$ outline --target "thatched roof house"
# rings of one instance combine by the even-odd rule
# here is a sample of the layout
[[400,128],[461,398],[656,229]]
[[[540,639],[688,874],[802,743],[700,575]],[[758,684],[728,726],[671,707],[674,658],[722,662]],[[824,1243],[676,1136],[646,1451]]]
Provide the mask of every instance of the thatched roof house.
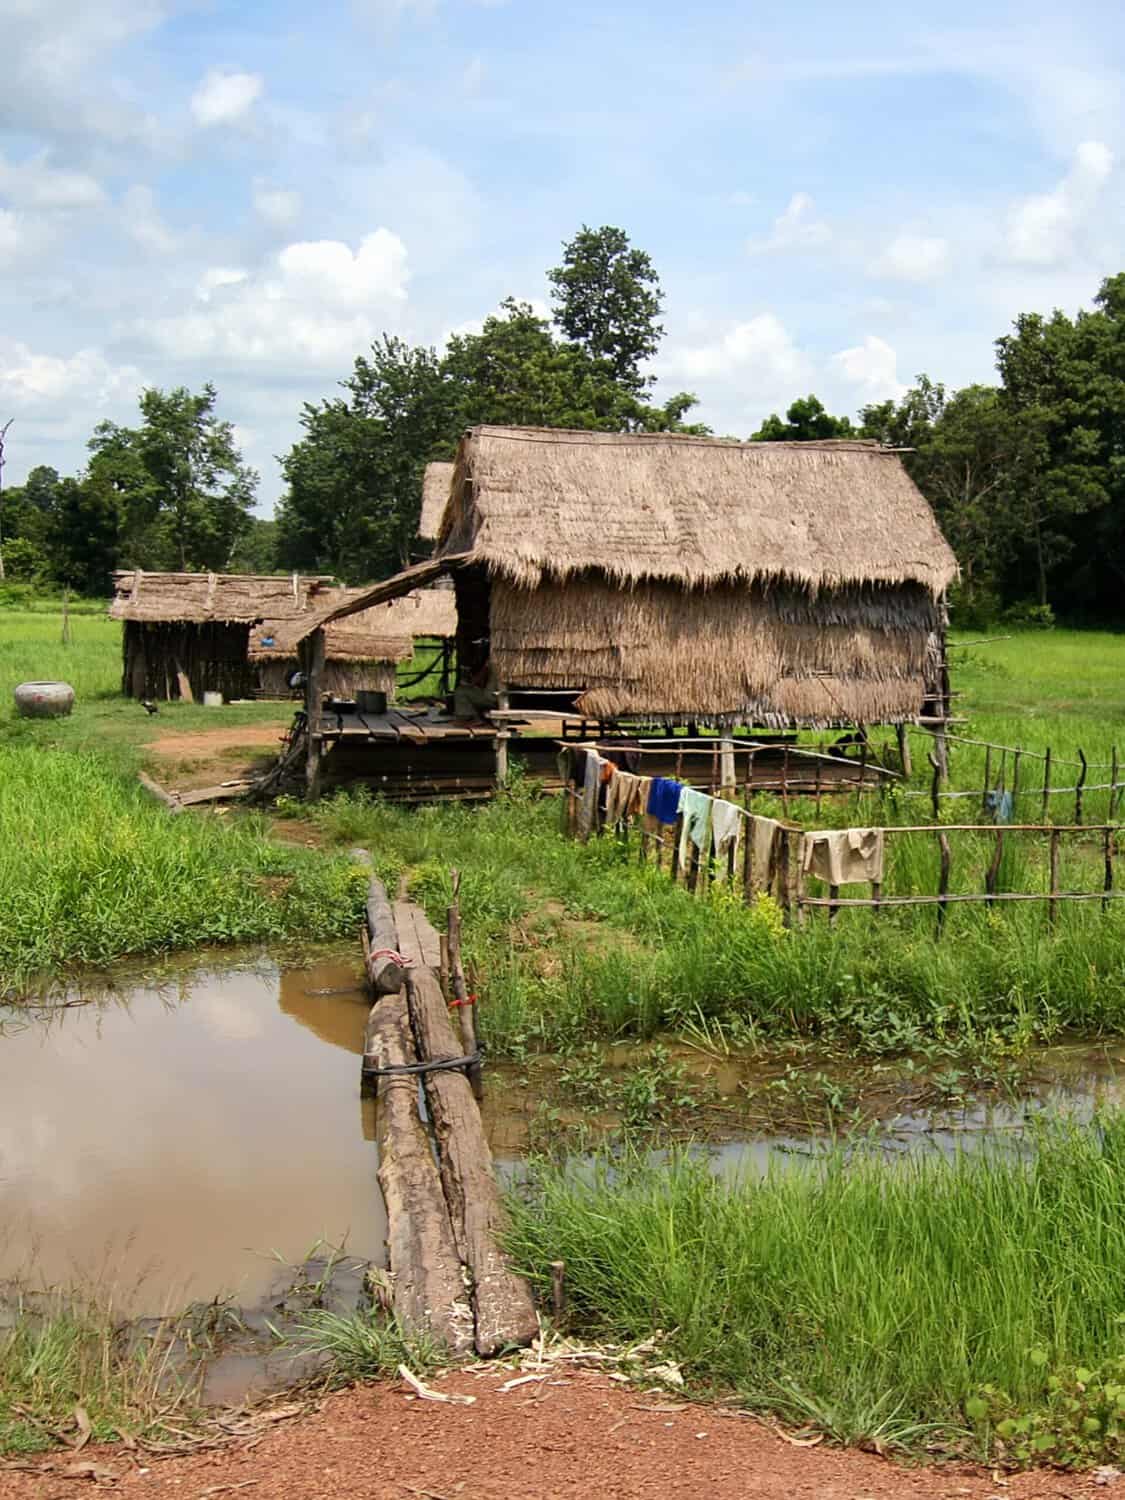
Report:
[[459,613],[458,647],[463,670],[488,651],[500,682],[510,689],[574,690],[578,708],[592,717],[780,725],[890,722],[916,717],[935,688],[946,589],[956,575],[956,562],[925,500],[895,454],[861,440],[757,445],[668,434],[624,435],[482,426],[466,433],[460,445],[434,559],[365,593],[367,606],[451,571]]
[[418,531],[419,539],[433,544],[437,539],[441,522],[448,498],[455,464],[446,462],[433,462],[427,465],[424,473],[422,503]]
[[[412,659],[417,637],[451,638],[456,633],[456,611],[452,589],[429,589],[351,614],[326,628],[323,691],[339,698],[353,698],[358,689],[382,690],[392,697],[396,687],[396,664]],[[289,675],[298,668],[297,642],[309,617],[279,621],[266,619],[251,629],[248,659],[257,667],[260,691],[270,696],[287,697]],[[361,601],[366,589],[331,589],[318,597],[317,608],[321,614],[330,602],[339,606]]]
[[247,696],[255,689],[255,674],[247,659],[250,628],[266,617],[290,625],[313,616],[332,582],[329,577],[229,575],[209,573],[152,573],[132,569],[114,574],[115,596],[108,610],[112,618],[123,621],[123,692],[136,698],[166,699],[202,696],[204,691],[220,691],[228,698]]

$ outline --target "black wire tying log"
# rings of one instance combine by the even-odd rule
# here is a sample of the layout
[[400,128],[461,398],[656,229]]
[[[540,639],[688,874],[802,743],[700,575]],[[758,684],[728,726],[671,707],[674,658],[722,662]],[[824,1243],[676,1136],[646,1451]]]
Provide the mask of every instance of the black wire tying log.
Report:
[[465,1070],[482,1061],[482,1050],[479,1048],[472,1053],[464,1056],[409,1064],[392,1065],[381,1068],[365,1066],[364,1071],[369,1077],[378,1077],[400,1075],[415,1075],[440,1071]]

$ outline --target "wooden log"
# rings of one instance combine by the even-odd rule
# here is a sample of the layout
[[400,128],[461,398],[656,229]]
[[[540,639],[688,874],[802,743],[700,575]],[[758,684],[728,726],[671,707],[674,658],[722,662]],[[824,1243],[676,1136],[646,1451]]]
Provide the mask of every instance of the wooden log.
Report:
[[401,989],[406,968],[397,955],[401,954],[394,913],[384,885],[376,876],[372,876],[369,884],[366,908],[366,925],[370,948],[366,964],[367,978],[372,990],[377,996],[398,993]]
[[[446,943],[452,992],[459,1010],[460,1026],[465,1054],[470,1056],[478,1050],[475,1009],[475,997],[470,997],[463,965],[461,943],[461,923],[459,903],[460,875],[456,870],[451,872],[454,901],[448,908]],[[478,1060],[467,1068],[467,1073],[474,1096],[479,1104],[484,1096],[482,1066]]]
[[138,772],[138,781],[145,790],[159,801],[172,813],[179,813],[183,810],[179,799],[174,797],[157,783],[142,770]]
[[[378,1179],[386,1205],[388,1262],[392,1277],[392,1311],[406,1331],[427,1333],[457,1356],[471,1352],[474,1342],[473,1318],[437,1164],[417,1107],[417,1075],[405,1074],[377,1078],[376,1133],[379,1155]],[[398,996],[374,1006],[370,1026],[370,1058],[376,1068],[406,1065],[416,1061],[404,996]]]
[[421,909],[413,903],[405,900],[395,901],[393,909],[399,952],[410,964],[435,970],[439,969],[441,961],[441,949],[440,936]]
[[[477,1353],[486,1357],[499,1353],[505,1346],[529,1344],[539,1330],[536,1311],[528,1284],[513,1271],[498,1241],[508,1226],[479,1113],[467,1078],[457,1070],[424,1073],[426,1095],[438,1150],[441,1176],[456,1244],[471,1277]],[[419,968],[407,975],[405,988],[415,1042],[421,1060],[436,1061],[461,1055],[435,975]]]

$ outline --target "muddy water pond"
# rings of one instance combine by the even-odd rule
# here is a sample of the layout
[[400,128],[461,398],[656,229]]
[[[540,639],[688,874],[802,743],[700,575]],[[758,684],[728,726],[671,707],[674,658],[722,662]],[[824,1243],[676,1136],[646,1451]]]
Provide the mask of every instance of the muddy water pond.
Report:
[[379,1260],[385,1229],[372,1137],[371,1101],[360,1096],[360,1056],[367,1008],[354,969],[340,964],[289,970],[265,959],[195,969],[158,982],[124,984],[51,1011],[0,1011],[0,1278],[68,1286],[96,1282],[125,1312],[151,1314],[220,1296],[253,1306],[276,1284],[280,1259],[296,1265],[320,1242],[346,1246],[355,1258]]

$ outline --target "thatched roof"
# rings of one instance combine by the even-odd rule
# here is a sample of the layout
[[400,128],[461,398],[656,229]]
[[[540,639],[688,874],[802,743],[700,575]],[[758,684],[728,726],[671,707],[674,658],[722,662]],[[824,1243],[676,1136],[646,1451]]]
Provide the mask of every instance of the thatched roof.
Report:
[[203,623],[251,624],[266,618],[279,621],[295,621],[311,613],[321,602],[333,580],[323,576],[224,575],[211,573],[154,573],[132,570],[114,574],[115,597],[108,610],[113,619],[151,623]]
[[465,554],[521,587],[534,588],[545,576],[561,580],[593,570],[624,586],[660,579],[690,587],[787,580],[814,591],[858,584],[919,583],[937,597],[957,575],[957,563],[928,506],[896,455],[871,442],[848,440],[801,443],[748,443],[665,434],[632,435],[481,426],[463,436],[439,536],[438,556]]
[[287,621],[264,620],[251,634],[249,657],[255,662],[296,658],[298,642],[329,614],[334,616],[350,609],[343,617],[328,624],[325,632],[325,654],[328,661],[374,661],[395,662],[411,658],[416,637],[449,637],[456,633],[456,606],[451,588],[421,589],[389,602],[364,607],[369,588],[329,589],[318,597],[316,611]]
[[455,464],[444,462],[433,462],[426,466],[423,482],[422,502],[418,533],[420,538],[430,541],[436,541],[449,493]]

